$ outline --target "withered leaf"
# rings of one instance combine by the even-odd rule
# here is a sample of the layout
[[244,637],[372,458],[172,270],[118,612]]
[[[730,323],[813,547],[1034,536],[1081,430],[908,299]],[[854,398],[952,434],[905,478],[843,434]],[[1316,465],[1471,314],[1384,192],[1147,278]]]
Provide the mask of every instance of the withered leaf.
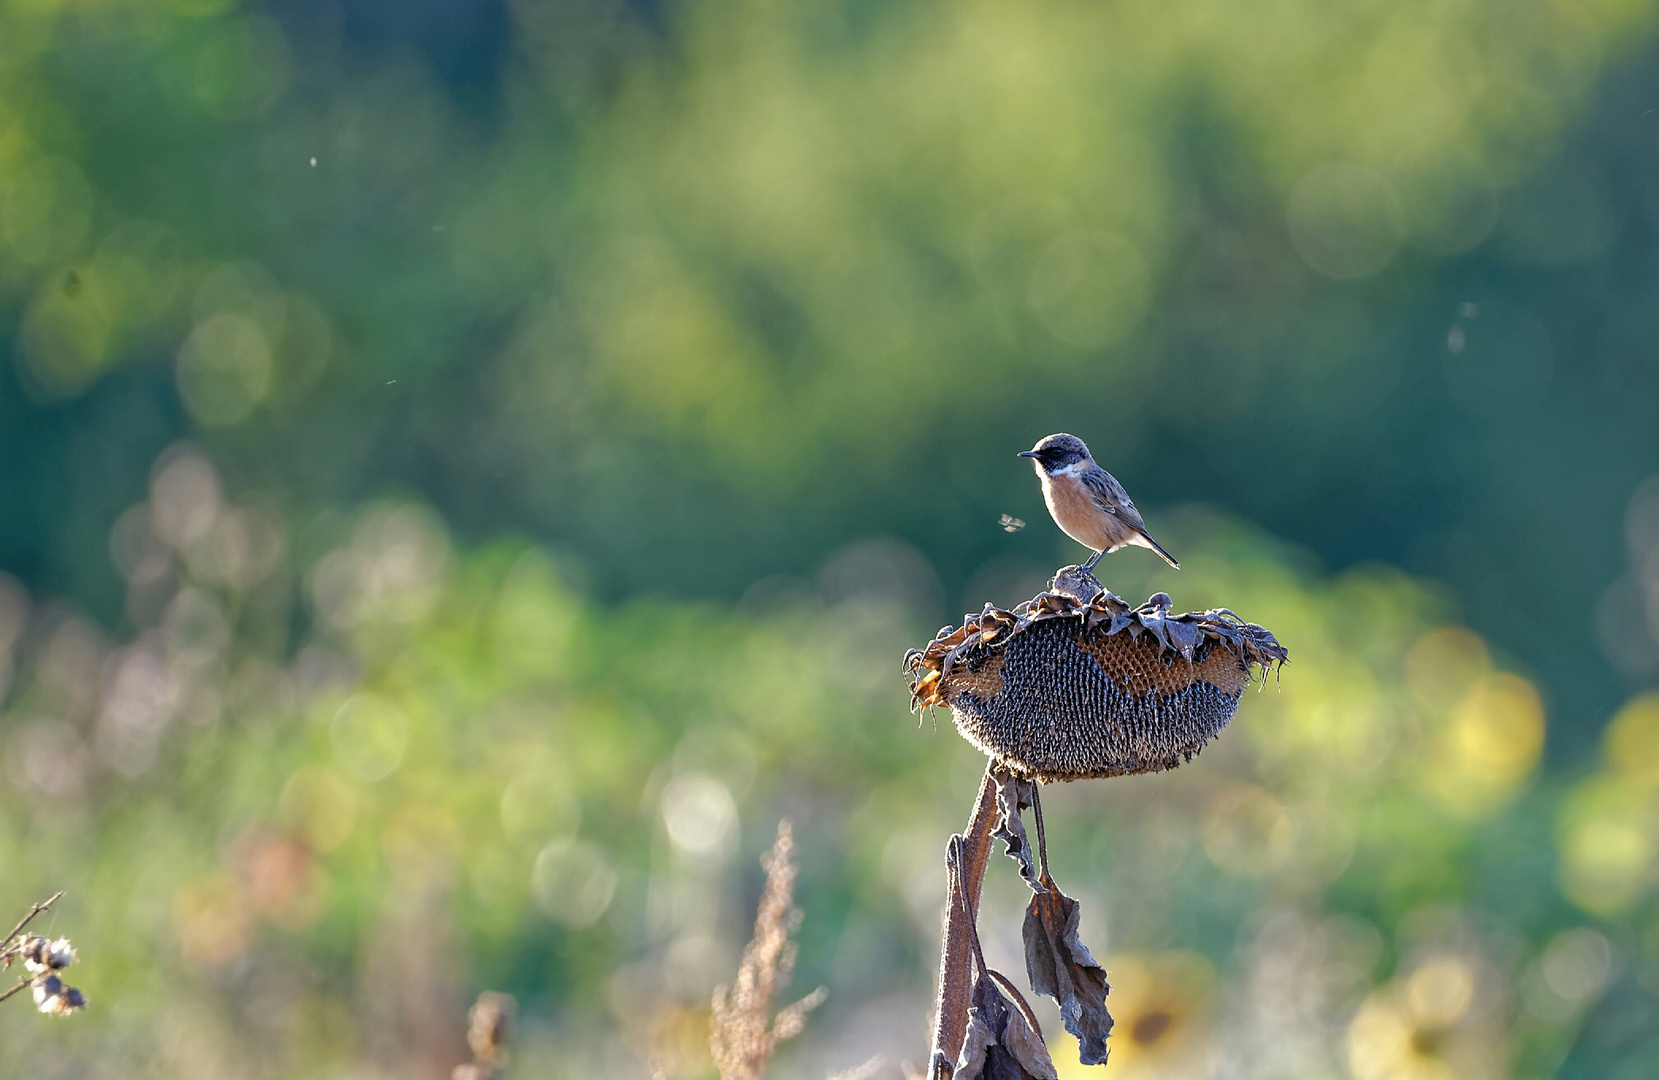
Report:
[[1104,1064],[1108,1055],[1107,1038],[1115,1024],[1105,1004],[1110,989],[1105,972],[1078,938],[1081,904],[1061,892],[1049,877],[1042,882],[1047,888],[1033,896],[1024,920],[1023,935],[1029,981],[1034,992],[1054,997],[1067,1030],[1079,1040],[1082,1064]]
[[1160,650],[1171,648],[1168,635],[1167,626],[1168,621],[1160,610],[1140,615],[1140,620],[1145,629],[1153,635],[1160,644]]
[[1005,841],[1007,855],[1019,863],[1021,876],[1032,889],[1039,892],[1043,891],[1034,861],[1034,855],[1019,812],[1034,805],[1034,781],[1020,779],[1005,771],[999,771],[997,775],[998,788],[997,795],[999,818],[991,837]]
[[1021,1010],[1013,1005],[989,976],[982,973],[975,984],[967,1031],[954,1075],[955,1080],[1058,1080],[1055,1066],[1040,1036],[1026,1020]]
[[1164,625],[1171,641],[1186,660],[1191,661],[1197,646],[1204,637],[1204,631],[1197,625],[1177,620],[1167,620]]

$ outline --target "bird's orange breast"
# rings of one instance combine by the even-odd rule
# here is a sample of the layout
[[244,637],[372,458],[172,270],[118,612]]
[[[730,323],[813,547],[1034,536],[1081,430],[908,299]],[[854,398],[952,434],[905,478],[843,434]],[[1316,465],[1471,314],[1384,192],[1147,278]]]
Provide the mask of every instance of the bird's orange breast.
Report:
[[1116,543],[1116,538],[1108,532],[1106,516],[1094,501],[1085,487],[1077,478],[1068,476],[1052,477],[1044,476],[1043,483],[1045,501],[1054,520],[1068,536],[1094,550],[1107,550]]

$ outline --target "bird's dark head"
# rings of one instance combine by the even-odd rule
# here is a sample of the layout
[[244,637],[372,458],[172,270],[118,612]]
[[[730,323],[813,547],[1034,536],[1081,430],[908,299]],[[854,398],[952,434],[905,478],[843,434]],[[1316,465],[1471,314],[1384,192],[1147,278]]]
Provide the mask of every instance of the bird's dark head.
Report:
[[1048,475],[1054,475],[1072,467],[1091,460],[1090,452],[1082,440],[1064,432],[1045,436],[1031,450],[1019,452],[1019,456],[1032,458],[1038,470]]

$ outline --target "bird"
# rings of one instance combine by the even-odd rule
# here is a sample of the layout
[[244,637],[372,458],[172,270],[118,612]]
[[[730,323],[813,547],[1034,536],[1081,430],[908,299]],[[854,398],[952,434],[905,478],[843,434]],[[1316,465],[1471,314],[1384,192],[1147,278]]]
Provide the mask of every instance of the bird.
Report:
[[1142,518],[1122,485],[1096,463],[1084,441],[1065,432],[1045,436],[1032,449],[1019,452],[1017,456],[1031,458],[1042,485],[1045,501],[1053,519],[1065,534],[1095,552],[1082,569],[1090,573],[1103,554],[1131,545],[1149,548],[1178,570],[1179,564],[1148,532]]

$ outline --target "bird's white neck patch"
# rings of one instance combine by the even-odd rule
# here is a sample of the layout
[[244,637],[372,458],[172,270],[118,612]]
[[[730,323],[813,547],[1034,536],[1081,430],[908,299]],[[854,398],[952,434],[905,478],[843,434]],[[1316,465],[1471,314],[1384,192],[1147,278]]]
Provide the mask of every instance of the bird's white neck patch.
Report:
[[1090,464],[1086,459],[1066,466],[1047,474],[1052,477],[1076,477],[1085,472]]

